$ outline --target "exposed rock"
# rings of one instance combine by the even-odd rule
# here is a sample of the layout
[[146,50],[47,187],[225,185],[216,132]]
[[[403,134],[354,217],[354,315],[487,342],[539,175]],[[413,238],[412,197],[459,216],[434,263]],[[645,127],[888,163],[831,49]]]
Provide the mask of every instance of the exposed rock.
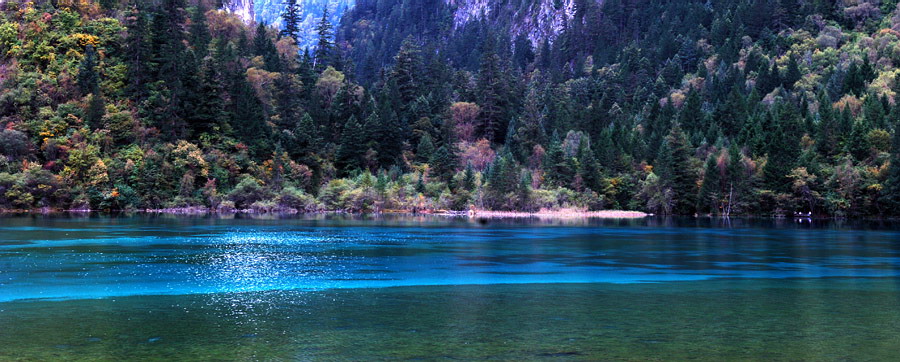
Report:
[[223,2],[224,9],[237,15],[246,23],[250,23],[254,21],[256,17],[255,18],[254,0],[229,0]]
[[483,19],[510,21],[510,31],[513,36],[524,34],[536,46],[545,39],[554,40],[565,27],[566,22],[572,19],[575,14],[575,0],[533,0],[528,6],[521,6],[525,1],[519,3],[511,2],[504,2],[500,4],[491,0],[445,0],[447,4],[455,8],[454,17],[454,27],[459,28],[472,21]]

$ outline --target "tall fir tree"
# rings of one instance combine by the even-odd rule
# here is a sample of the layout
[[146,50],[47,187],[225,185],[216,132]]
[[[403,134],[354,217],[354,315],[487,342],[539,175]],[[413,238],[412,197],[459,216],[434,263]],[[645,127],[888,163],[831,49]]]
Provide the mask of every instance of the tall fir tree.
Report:
[[302,22],[302,8],[297,2],[297,0],[285,0],[284,9],[281,14],[283,27],[280,33],[281,36],[293,39],[295,44],[299,45],[301,40],[300,35],[301,31],[300,27]]
[[334,65],[334,36],[333,27],[330,21],[329,14],[327,3],[323,11],[322,17],[316,28],[316,32],[318,36],[318,40],[315,52],[315,68],[320,71],[325,69],[329,65]]

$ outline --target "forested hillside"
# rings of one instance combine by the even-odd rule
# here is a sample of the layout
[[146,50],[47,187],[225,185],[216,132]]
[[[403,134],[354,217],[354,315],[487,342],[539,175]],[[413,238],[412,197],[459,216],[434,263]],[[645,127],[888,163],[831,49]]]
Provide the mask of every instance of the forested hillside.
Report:
[[[286,17],[281,28],[249,25],[219,8],[220,1],[57,0],[28,2],[11,0],[3,3],[0,24],[0,208],[130,209],[200,207],[216,209],[382,211],[484,208],[531,211],[543,208],[632,209],[667,214],[789,215],[799,212],[842,217],[895,216],[900,208],[900,78],[900,12],[894,0],[724,0],[716,1],[618,0],[508,0],[492,2],[492,12],[465,14],[469,1],[359,0],[335,30],[328,21],[318,23],[315,46],[303,52],[297,44],[298,18]],[[564,15],[562,22],[539,21],[534,11]]]

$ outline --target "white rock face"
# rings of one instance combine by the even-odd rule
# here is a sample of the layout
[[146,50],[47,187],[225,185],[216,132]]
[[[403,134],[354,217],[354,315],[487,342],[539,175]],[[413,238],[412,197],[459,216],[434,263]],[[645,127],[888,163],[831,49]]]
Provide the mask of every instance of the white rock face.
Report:
[[249,24],[255,20],[254,0],[231,0],[224,2],[224,9],[239,16],[244,22]]
[[[506,8],[500,8],[491,5],[492,0],[445,0],[449,6],[455,7],[454,20],[454,26],[458,28],[471,21],[484,18],[489,19],[496,17],[512,17],[511,30],[513,37],[522,34],[527,36],[535,46],[545,39],[554,40],[564,28],[566,22],[572,19],[575,13],[575,0],[534,0],[526,7],[518,9]],[[490,13],[494,10],[497,14]]]

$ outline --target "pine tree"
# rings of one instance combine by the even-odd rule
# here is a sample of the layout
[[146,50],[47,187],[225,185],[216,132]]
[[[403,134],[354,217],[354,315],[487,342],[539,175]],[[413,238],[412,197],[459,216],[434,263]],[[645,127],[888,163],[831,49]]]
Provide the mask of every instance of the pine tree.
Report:
[[543,144],[546,140],[546,131],[545,127],[546,109],[542,102],[539,81],[540,73],[536,72],[532,77],[532,82],[530,82],[525,98],[522,111],[522,115],[519,119],[520,126],[516,130],[516,137],[518,140],[521,151],[525,154],[530,154],[535,146]]
[[665,147],[660,151],[665,153],[663,161],[664,167],[659,176],[670,185],[674,194],[674,202],[673,213],[680,215],[690,215],[695,213],[697,189],[696,184],[697,178],[692,164],[690,144],[680,125],[676,124],[671,130],[667,137]]
[[775,112],[774,117],[776,123],[774,129],[770,131],[769,143],[767,147],[767,162],[763,172],[766,186],[769,190],[786,193],[790,191],[791,180],[787,177],[794,167],[799,151],[799,137],[797,133],[798,121],[796,108],[789,104],[781,104]]
[[[344,126],[340,143],[335,159],[338,169],[345,175],[353,171],[359,170],[363,168],[363,158],[367,150],[366,138],[366,131],[355,117],[351,117]],[[367,124],[372,123],[371,116],[369,121],[367,119]],[[378,117],[374,113],[372,117]]]
[[85,55],[79,67],[77,82],[80,90],[83,95],[92,94],[99,95],[100,91],[99,82],[99,75],[97,71],[97,56],[93,45],[88,44],[85,49]]
[[219,136],[224,132],[222,123],[226,118],[225,111],[225,87],[222,81],[222,76],[219,71],[219,67],[211,59],[207,59],[201,67],[200,84],[197,101],[190,116],[190,125],[195,136],[199,136],[202,134],[207,134],[211,136]]
[[450,180],[456,172],[457,165],[457,161],[452,151],[448,146],[444,145],[436,150],[430,160],[431,169],[434,175],[438,177],[441,180]]
[[725,204],[723,208],[723,214],[728,217],[733,213],[740,212],[743,206],[740,200],[742,195],[746,195],[748,182],[744,171],[743,156],[741,149],[737,145],[733,143],[728,150],[729,161],[726,170],[727,183],[725,193]]
[[329,10],[327,4],[324,9],[322,17],[316,29],[318,40],[315,52],[315,57],[314,64],[316,69],[320,71],[325,69],[329,65],[333,65],[334,61],[334,53],[333,27],[329,18]]
[[893,142],[889,167],[887,171],[887,176],[882,193],[881,202],[890,210],[892,210],[892,214],[896,215],[900,214],[900,130],[895,130],[893,137]]
[[[128,69],[128,83],[126,87],[126,92],[132,100],[138,103],[142,102],[146,97],[147,90],[146,81],[149,75],[150,51],[149,37],[150,29],[146,11],[142,8],[135,6],[129,10],[126,20],[126,25],[128,30],[126,38],[124,42],[125,46],[125,54],[124,59]],[[138,6],[143,2],[137,2]]]
[[431,136],[426,132],[420,139],[417,149],[416,154],[416,159],[422,162],[428,162],[432,157],[434,153],[435,149]]
[[704,175],[698,198],[698,211],[716,214],[720,213],[720,206],[722,200],[721,187],[721,176],[718,164],[718,158],[716,153],[712,153],[707,159],[704,169]]
[[257,27],[254,42],[253,53],[254,55],[263,57],[264,65],[265,70],[272,72],[278,72],[281,68],[281,62],[275,45],[270,38],[266,26],[261,23]]
[[818,100],[818,122],[816,136],[816,140],[818,145],[817,149],[823,156],[829,158],[836,155],[840,151],[839,142],[839,137],[840,133],[839,126],[833,107],[824,91],[819,93]]
[[248,147],[251,154],[255,157],[260,157],[264,155],[269,155],[274,151],[269,137],[270,133],[269,129],[266,125],[263,106],[257,97],[254,89],[247,81],[243,73],[238,73],[231,76],[231,82],[232,96],[227,108],[230,121],[230,127],[234,132],[235,137]]
[[863,120],[854,122],[851,132],[846,141],[846,152],[853,156],[857,160],[862,161],[867,159],[871,153],[871,148],[867,136],[870,129],[867,123]]
[[[285,0],[285,7],[281,15],[283,22],[283,28],[280,33],[281,36],[286,37],[290,37],[299,47],[300,41],[300,26],[302,22],[301,15],[302,17],[302,10],[300,5],[298,5],[296,0]],[[326,12],[327,10],[327,3],[326,5]]]
[[790,57],[787,67],[783,82],[785,89],[792,90],[796,82],[798,82],[802,78],[802,74],[799,68],[799,65],[795,57]]
[[515,195],[520,184],[520,171],[510,152],[508,150],[501,153],[489,170],[487,181],[486,190],[489,206],[495,209],[510,209],[515,206],[510,197]]
[[481,125],[479,130],[484,137],[491,141],[502,143],[503,139],[502,130],[506,129],[508,120],[507,106],[509,102],[508,95],[508,85],[503,76],[502,61],[495,48],[493,36],[488,36],[485,42],[480,69],[478,75],[479,105],[481,109]]
[[208,48],[211,41],[211,36],[208,28],[206,14],[206,9],[202,1],[200,1],[194,11],[191,21],[190,33],[191,35],[191,43],[193,46],[195,52],[202,60],[208,53]]
[[471,164],[468,164],[464,172],[463,181],[462,185],[465,190],[470,191],[474,190],[476,186],[476,176]]
[[78,69],[78,86],[81,90],[81,94],[85,95],[90,94],[87,110],[85,111],[84,120],[94,129],[101,128],[100,122],[106,112],[106,104],[100,90],[100,75],[97,71],[97,54],[94,50],[94,46],[89,44],[84,51],[84,57]]
[[404,40],[398,53],[394,58],[395,64],[390,74],[393,81],[396,85],[400,96],[401,112],[407,112],[412,104],[421,95],[420,87],[424,78],[423,62],[420,50],[414,39],[410,36]]

